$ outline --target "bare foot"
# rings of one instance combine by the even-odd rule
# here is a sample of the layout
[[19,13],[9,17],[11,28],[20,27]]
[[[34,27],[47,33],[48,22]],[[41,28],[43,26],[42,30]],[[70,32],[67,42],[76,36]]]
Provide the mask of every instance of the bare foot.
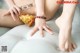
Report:
[[62,51],[66,51],[70,52],[74,50],[76,48],[76,44],[72,41],[71,33],[72,27],[70,21],[68,21],[68,19],[63,17],[59,17],[55,22],[57,26],[58,26],[60,30],[59,35],[59,49]]

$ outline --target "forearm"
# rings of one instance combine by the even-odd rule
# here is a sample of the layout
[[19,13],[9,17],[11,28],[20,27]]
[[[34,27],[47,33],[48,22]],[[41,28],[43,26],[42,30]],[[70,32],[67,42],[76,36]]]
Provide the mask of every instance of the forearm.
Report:
[[[61,14],[66,14],[64,15],[68,16],[72,17],[74,14],[77,3],[64,3],[63,9],[63,13]],[[63,0],[66,1],[72,1],[77,2],[79,0]]]
[[13,4],[14,6],[14,4],[13,0],[5,0],[5,1],[8,5],[10,8]]
[[35,0],[36,10],[36,16],[44,16],[44,0]]

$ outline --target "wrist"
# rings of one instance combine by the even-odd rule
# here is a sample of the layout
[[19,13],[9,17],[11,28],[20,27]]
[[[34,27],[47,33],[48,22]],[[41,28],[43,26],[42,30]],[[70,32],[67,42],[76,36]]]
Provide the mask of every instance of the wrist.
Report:
[[46,23],[46,19],[39,18],[35,18],[35,24],[37,22],[41,22],[45,21]]
[[34,18],[39,19],[45,19],[46,21],[46,16],[37,16]]
[[35,23],[41,23],[39,22],[43,23],[41,22],[46,22],[46,20],[41,18],[35,18]]

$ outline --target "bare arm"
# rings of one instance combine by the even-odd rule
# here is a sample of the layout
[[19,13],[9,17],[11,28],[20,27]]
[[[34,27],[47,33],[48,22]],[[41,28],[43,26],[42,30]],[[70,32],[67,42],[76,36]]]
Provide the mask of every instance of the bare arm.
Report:
[[35,0],[36,8],[36,15],[39,16],[44,16],[44,0]]
[[[56,20],[56,23],[60,30],[59,35],[59,47],[61,51],[65,51],[70,52],[74,51],[76,47],[76,45],[72,39],[71,35],[73,34],[71,34],[72,30],[72,24],[73,18],[75,11],[77,3],[64,3],[63,7],[63,11],[61,16]],[[66,1],[77,2],[79,0],[63,0]],[[65,30],[65,34],[64,32]],[[64,38],[65,36],[65,40]],[[67,41],[68,40],[70,41]]]
[[[43,29],[48,32],[48,33],[53,34],[51,29],[47,26],[46,21],[45,19],[41,18],[35,18],[35,25],[31,33],[31,35],[32,35],[38,31],[39,30],[41,35],[44,36],[44,34]],[[46,0],[35,0],[36,8],[36,16],[45,16],[44,7],[44,1]]]
[[[77,3],[70,3],[68,4],[64,4],[63,8],[63,12],[62,15],[64,15],[68,16],[69,19],[71,17],[72,19],[76,8]],[[70,1],[78,2],[77,1],[79,0],[69,0]],[[69,1],[67,0],[65,0],[63,1]]]

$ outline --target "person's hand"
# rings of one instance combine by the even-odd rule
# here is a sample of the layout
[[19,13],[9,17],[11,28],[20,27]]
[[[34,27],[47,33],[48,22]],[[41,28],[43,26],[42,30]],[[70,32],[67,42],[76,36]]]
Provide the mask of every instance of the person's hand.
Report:
[[14,5],[12,5],[9,10],[9,11],[4,14],[5,15],[9,15],[10,14],[15,22],[16,18],[17,17],[20,15],[21,10],[18,6]]
[[35,25],[31,32],[31,36],[35,35],[33,34],[35,33],[39,30],[41,35],[44,36],[43,29],[47,31],[48,33],[53,34],[52,30],[47,26],[46,21],[45,19],[40,18],[36,18],[35,21]]

